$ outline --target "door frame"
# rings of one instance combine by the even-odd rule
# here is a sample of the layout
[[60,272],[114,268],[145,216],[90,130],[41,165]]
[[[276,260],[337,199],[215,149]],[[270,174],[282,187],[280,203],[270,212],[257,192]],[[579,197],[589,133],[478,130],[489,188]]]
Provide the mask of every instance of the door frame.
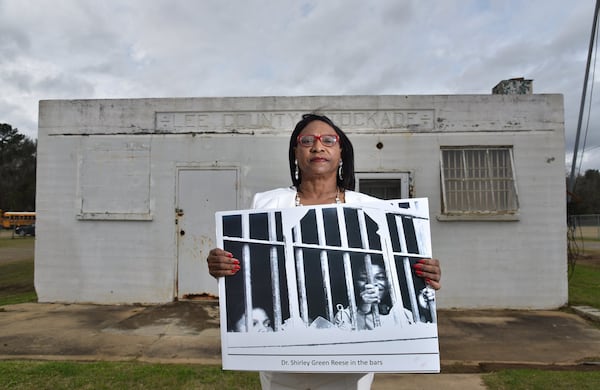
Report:
[[180,236],[179,232],[177,211],[180,207],[180,172],[185,170],[202,171],[223,171],[227,170],[236,172],[236,181],[235,185],[236,189],[235,205],[235,209],[238,209],[241,201],[241,165],[238,163],[224,163],[182,162],[175,163],[174,182],[174,203],[172,209],[174,218],[173,221],[174,225],[173,236],[175,250],[174,273],[173,289],[174,295],[174,300],[182,299],[179,296],[179,255],[180,247],[179,242]]

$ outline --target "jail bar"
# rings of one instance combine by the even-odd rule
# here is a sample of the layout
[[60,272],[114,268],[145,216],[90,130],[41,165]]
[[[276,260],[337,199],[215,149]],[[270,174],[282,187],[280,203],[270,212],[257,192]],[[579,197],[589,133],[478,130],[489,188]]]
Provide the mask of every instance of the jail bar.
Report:
[[351,317],[352,325],[352,330],[356,330],[357,324],[357,310],[356,299],[354,291],[354,284],[352,276],[352,270],[349,252],[347,250],[349,246],[347,234],[346,223],[344,216],[344,209],[338,206],[336,211],[338,219],[338,224],[341,241],[341,247],[347,249],[343,253],[344,274]]
[[[252,297],[250,256],[250,248],[249,243],[243,243],[242,250],[242,263],[244,282],[245,310],[246,330],[247,332],[251,330],[253,325],[252,312],[253,308]],[[245,213],[242,216],[242,239],[246,240],[250,239],[250,231],[249,214]]]
[[403,257],[404,272],[405,272],[407,283],[408,285],[409,297],[411,305],[411,309],[413,316],[413,320],[416,322],[421,322],[419,310],[417,301],[416,294],[414,287],[414,282],[412,276],[412,272],[409,257]]
[[270,250],[270,260],[271,276],[273,301],[274,330],[277,331],[281,330],[282,320],[282,315],[280,294],[279,271],[279,265],[277,247],[272,243],[277,240],[276,233],[276,227],[275,212],[269,212],[268,215],[269,240],[271,241]]
[[[326,250],[320,250],[320,256],[321,268],[323,279],[323,287],[326,299],[327,307],[326,306],[328,320],[333,323],[334,321],[334,315],[332,297],[328,255]],[[317,229],[318,241],[319,245],[324,246],[326,245],[326,241],[323,216],[323,209],[315,209]]]
[[[432,321],[432,323],[437,323],[437,317],[436,306],[435,295],[433,300],[428,302],[430,304],[428,304]],[[427,288],[432,288],[428,286]]]
[[[303,250],[300,246],[296,246],[295,252],[296,262],[296,272],[298,281],[298,285],[300,305],[300,314],[303,321],[306,325],[309,325],[308,307],[307,300],[306,281],[305,279]],[[293,239],[294,243],[301,243],[301,238],[302,236],[300,222],[293,229]]]
[[[369,245],[367,228],[364,210],[358,209],[358,215],[359,227],[362,245],[363,249],[370,249]],[[365,269],[367,273],[369,284],[374,284],[374,277],[372,268],[371,255],[367,253],[364,255]],[[374,323],[374,327],[378,327],[382,325],[381,324],[379,314],[379,308],[377,303],[373,303],[371,309],[373,315]]]
[[[417,245],[420,253],[423,253],[428,256],[431,256],[431,248],[427,245],[427,241],[423,234],[422,225],[424,221],[422,219],[414,218],[413,221],[417,241]],[[437,323],[437,314],[435,298],[431,301],[430,301],[428,306],[431,317],[433,323]],[[427,286],[428,289],[432,287]]]
[[387,213],[385,216],[386,225],[388,229],[380,229],[378,233],[380,240],[384,265],[387,279],[391,285],[389,290],[392,306],[395,306],[397,303],[402,304],[402,295],[398,278],[396,265],[394,259],[394,253],[391,241],[390,231],[389,230],[390,227],[387,223]]
[[402,294],[401,295],[400,285],[398,277],[396,265],[394,259],[394,254],[389,234],[382,234],[382,239],[383,257],[386,273],[387,278],[391,285],[389,291],[390,289],[390,296],[393,307],[397,304],[403,305]]
[[431,248],[429,242],[427,238],[425,229],[423,227],[427,224],[426,220],[419,218],[413,218],[413,223],[415,230],[415,234],[417,241],[417,246],[420,254],[427,257],[431,257]]
[[[407,256],[402,258],[403,261],[404,271],[408,287],[409,298],[411,306],[411,310],[414,322],[420,322],[420,315],[416,295],[414,288],[414,282],[412,278],[412,271],[409,258]],[[403,253],[407,253],[408,251],[405,234],[404,233],[404,224],[403,219],[401,215],[397,215],[395,216],[400,246],[400,251]]]
[[[387,222],[390,213],[385,213],[385,218],[387,229],[379,229],[378,233],[381,238],[381,245],[383,258],[383,262],[385,265],[386,275],[391,284],[390,293],[390,297],[392,301],[392,306],[400,305],[400,307],[404,307],[404,299],[400,285],[399,270],[396,264],[391,233],[392,235],[391,227]],[[397,237],[397,231],[392,233]],[[397,215],[393,213],[391,215],[395,217]]]

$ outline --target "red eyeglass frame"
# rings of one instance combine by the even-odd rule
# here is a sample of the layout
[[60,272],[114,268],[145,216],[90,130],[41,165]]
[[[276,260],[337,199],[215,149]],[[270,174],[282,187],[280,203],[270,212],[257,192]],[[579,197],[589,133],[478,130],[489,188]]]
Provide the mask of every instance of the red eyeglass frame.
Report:
[[[315,141],[318,140],[325,146],[327,147],[331,147],[335,146],[336,143],[339,143],[340,139],[340,137],[336,134],[325,134],[323,135],[298,135],[297,140],[297,144],[298,144],[305,147],[309,147],[313,146]],[[323,136],[331,137],[335,137],[335,142],[331,145],[327,145],[323,144],[322,139]],[[303,145],[300,139],[304,137],[314,137],[314,140],[312,144],[310,145]]]

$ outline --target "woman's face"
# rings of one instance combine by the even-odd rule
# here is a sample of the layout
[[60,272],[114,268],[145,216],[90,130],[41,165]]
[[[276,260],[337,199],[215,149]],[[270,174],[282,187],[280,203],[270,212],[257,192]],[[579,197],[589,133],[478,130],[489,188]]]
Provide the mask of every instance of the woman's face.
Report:
[[[249,330],[252,332],[271,332],[273,331],[270,320],[264,309],[260,308],[254,308],[252,311],[252,329]],[[239,333],[245,329],[245,321],[246,317],[243,315],[236,324],[236,329]]]
[[[295,148],[295,155],[301,174],[303,180],[321,177],[336,176],[341,157],[341,151],[339,139],[333,146],[324,146],[320,139],[315,139],[312,146],[302,146],[299,142]],[[300,136],[309,135],[337,135],[334,129],[323,121],[315,120],[311,122],[301,131]]]
[[[388,283],[387,276],[383,267],[377,264],[373,264],[372,266],[374,281],[373,285],[377,288],[380,300],[383,299],[385,294],[388,289]],[[359,291],[364,291],[365,287],[369,282],[367,273],[363,270],[359,274],[356,282],[358,287]]]

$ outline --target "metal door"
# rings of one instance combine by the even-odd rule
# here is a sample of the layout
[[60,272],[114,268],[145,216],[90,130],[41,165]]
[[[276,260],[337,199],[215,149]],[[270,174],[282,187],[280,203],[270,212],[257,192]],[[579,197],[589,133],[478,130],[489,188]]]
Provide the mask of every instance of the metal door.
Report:
[[208,274],[206,259],[209,250],[215,247],[215,212],[237,209],[238,192],[238,169],[203,169],[186,167],[178,169],[177,192],[175,219],[178,245],[177,264],[177,298],[190,298],[203,294],[218,295],[218,290],[216,280]]

